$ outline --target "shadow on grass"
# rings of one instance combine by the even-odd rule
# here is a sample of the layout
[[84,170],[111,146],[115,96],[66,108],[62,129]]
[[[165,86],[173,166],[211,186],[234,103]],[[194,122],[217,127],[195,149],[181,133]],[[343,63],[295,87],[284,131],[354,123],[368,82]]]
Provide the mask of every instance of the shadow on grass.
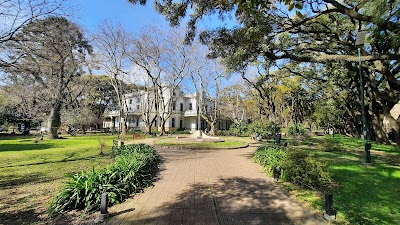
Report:
[[30,224],[35,224],[40,221],[42,220],[40,214],[36,213],[34,209],[28,209],[30,210],[20,211],[14,212],[0,213],[0,218],[1,224],[13,225]]
[[42,173],[28,173],[23,175],[19,176],[14,175],[0,176],[0,189],[15,188],[15,187],[29,183],[42,183],[47,182],[53,180],[53,179],[46,177],[46,174]]
[[[135,224],[207,224],[211,225],[224,224],[252,224],[256,225],[267,224],[288,225],[296,223],[300,221],[304,224],[308,222],[315,222],[315,216],[308,212],[302,210],[300,206],[286,203],[288,196],[283,192],[276,188],[268,182],[262,179],[254,179],[239,177],[233,177],[231,178],[221,178],[214,183],[196,183],[191,185],[186,189],[177,195],[174,200],[160,205],[144,216],[139,215],[139,219],[128,215],[121,218],[124,224],[134,223]],[[119,222],[117,217],[109,222]]]
[[48,161],[31,163],[15,165],[11,165],[5,166],[0,167],[1,168],[19,167],[36,165],[40,165],[52,163],[69,162],[84,160],[90,160],[95,159],[100,157],[103,158],[111,157],[111,154],[103,154],[101,157],[100,155],[84,157],[80,158],[71,158],[77,153],[71,153],[69,156],[63,159],[59,160]]
[[31,139],[31,143],[24,143],[26,141],[20,141],[23,143],[8,144],[0,144],[1,148],[0,147],[0,152],[18,151],[35,150],[44,150],[52,148],[54,146],[53,144],[49,144],[41,143],[35,144]]

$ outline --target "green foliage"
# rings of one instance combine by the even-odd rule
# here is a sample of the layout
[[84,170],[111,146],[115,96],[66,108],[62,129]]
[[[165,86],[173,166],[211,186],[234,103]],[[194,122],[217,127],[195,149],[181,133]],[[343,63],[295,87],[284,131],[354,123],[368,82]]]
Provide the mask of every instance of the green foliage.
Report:
[[252,133],[258,133],[263,137],[272,137],[274,136],[280,131],[280,127],[272,121],[266,120],[258,120],[253,122],[248,125],[248,131]]
[[307,137],[307,129],[301,124],[296,124],[289,127],[288,128],[288,134],[293,137],[292,138],[290,141],[290,144],[295,146],[304,141]]
[[283,160],[286,156],[286,152],[283,148],[279,147],[262,146],[257,149],[257,150],[253,158],[253,160],[263,166],[263,169],[268,173],[266,174],[272,175],[273,171],[273,167],[275,167],[279,170],[283,169],[283,165],[282,164]]
[[99,153],[100,155],[104,155],[104,152],[107,148],[108,147],[105,141],[106,140],[101,139],[97,141],[99,141],[98,150],[99,148]]
[[320,146],[320,150],[323,151],[332,152],[336,151],[340,151],[341,149],[339,141],[333,137],[329,135],[330,136],[325,136],[323,141],[321,145]]
[[112,149],[112,153],[114,157],[116,157],[122,155],[128,155],[140,153],[141,154],[146,154],[150,153],[152,155],[157,155],[157,153],[155,149],[151,146],[146,144],[140,143],[141,144],[127,145],[123,145],[119,147],[115,147]]
[[308,152],[299,150],[295,150],[293,151],[289,151],[283,161],[284,169],[282,173],[282,178],[286,181],[308,188],[321,188],[326,186],[333,182],[330,173],[325,169],[327,165],[319,159],[316,159],[314,155]]
[[306,135],[307,131],[307,129],[302,125],[304,124],[297,124],[290,126],[288,129],[288,134],[292,136],[296,136],[299,135],[303,136]]
[[160,158],[155,149],[147,145],[141,144],[135,145],[123,146],[113,152],[115,157],[115,162],[107,167],[99,170],[93,169],[89,171],[85,171],[69,176],[64,188],[56,197],[49,209],[51,215],[55,215],[60,212],[72,209],[83,209],[86,211],[91,211],[100,208],[101,193],[109,192],[109,204],[111,205],[122,201],[131,194],[137,192],[150,185],[152,181],[152,175],[156,169],[159,162]]
[[261,165],[266,172],[270,175],[273,173],[273,167],[275,167],[281,172],[279,175],[283,180],[289,182],[308,188],[321,188],[329,185],[332,181],[331,175],[326,169],[326,164],[317,159],[311,154],[307,152],[298,150],[288,150],[278,147],[263,146],[258,148],[253,159],[255,161]]
[[228,135],[239,136],[249,136],[249,134],[247,126],[241,123],[235,123],[237,124],[233,124],[230,126],[229,133]]

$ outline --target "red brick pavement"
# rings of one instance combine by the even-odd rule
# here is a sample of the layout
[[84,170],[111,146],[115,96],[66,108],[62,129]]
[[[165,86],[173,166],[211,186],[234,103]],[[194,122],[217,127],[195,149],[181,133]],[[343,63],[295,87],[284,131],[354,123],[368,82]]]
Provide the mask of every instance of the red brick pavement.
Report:
[[107,220],[106,224],[113,225],[139,224],[166,225],[195,225],[199,224],[210,225],[245,225],[294,224],[317,225],[326,223],[321,217],[314,214],[307,208],[299,204],[280,189],[261,170],[260,166],[252,162],[251,157],[255,147],[250,147],[245,149],[227,150],[185,150],[163,149],[158,150],[164,159],[163,167],[153,187],[146,189],[144,193],[139,194],[121,204],[110,208],[111,217]]

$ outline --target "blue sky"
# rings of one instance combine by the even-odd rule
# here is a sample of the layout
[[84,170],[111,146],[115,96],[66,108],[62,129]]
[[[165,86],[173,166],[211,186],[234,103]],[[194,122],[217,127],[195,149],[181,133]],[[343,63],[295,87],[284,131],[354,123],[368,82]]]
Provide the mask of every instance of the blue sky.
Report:
[[[74,21],[82,26],[90,33],[94,33],[96,30],[98,25],[105,20],[109,20],[113,22],[120,23],[128,32],[134,32],[146,25],[154,25],[156,24],[163,27],[168,27],[169,23],[165,20],[163,16],[157,13],[154,8],[154,3],[152,0],[148,1],[147,6],[142,6],[138,4],[135,5],[128,2],[128,0],[116,0],[112,1],[100,0],[75,0],[74,4],[76,9],[75,15],[73,17]],[[215,16],[203,19],[198,25],[200,29],[209,28],[216,28],[220,26],[230,26],[234,25],[234,21],[226,21],[222,22]],[[187,26],[184,22],[180,25]]]
[[[137,31],[145,25],[156,25],[167,28],[169,27],[169,23],[165,20],[163,16],[157,13],[154,8],[154,4],[152,0],[150,0],[146,6],[136,5],[129,3],[128,0],[116,0],[112,1],[100,0],[73,0],[72,4],[74,5],[75,11],[72,20],[83,27],[88,35],[95,33],[99,24],[106,20],[121,24],[127,31],[133,33]],[[210,28],[216,28],[220,26],[231,26],[235,23],[232,21],[226,21],[222,22],[215,16],[206,18],[198,24],[199,29]],[[236,76],[232,76],[230,80],[231,82],[237,80]],[[185,21],[180,24],[186,26]]]
[[168,26],[168,22],[159,14],[154,10],[152,1],[147,6],[135,5],[128,2],[128,0],[116,0],[112,1],[100,0],[82,0],[73,4],[77,5],[75,15],[73,20],[82,26],[91,33],[95,32],[99,24],[105,20],[109,20],[113,22],[120,23],[128,32],[134,32],[146,25],[153,24],[157,24],[164,27]]

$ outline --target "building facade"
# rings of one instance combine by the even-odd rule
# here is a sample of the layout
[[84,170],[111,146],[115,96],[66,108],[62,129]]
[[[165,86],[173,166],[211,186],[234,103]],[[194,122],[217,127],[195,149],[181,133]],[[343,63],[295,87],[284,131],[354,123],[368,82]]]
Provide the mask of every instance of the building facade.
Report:
[[[186,94],[179,89],[178,89],[173,92],[167,90],[163,92],[164,102],[168,102],[170,103],[166,110],[171,110],[171,114],[166,123],[165,126],[166,131],[183,130],[194,131],[198,129],[199,107],[197,94]],[[127,124],[128,130],[146,130],[146,125],[143,119],[144,113],[147,109],[147,103],[154,99],[154,95],[149,94],[142,90],[135,93],[130,93],[125,95],[128,116],[127,119]],[[104,113],[103,128],[108,128],[118,130],[120,129],[120,118],[119,111],[116,107],[112,108]],[[226,118],[221,118],[216,127],[220,130],[227,130],[231,126],[232,121]],[[205,100],[204,109],[207,113],[211,113],[213,108],[213,104],[210,100]],[[201,118],[201,125],[200,130],[209,130],[208,124]],[[160,129],[160,118],[157,118],[153,124],[153,128]],[[158,113],[155,110],[153,106],[150,113],[153,117],[158,114],[163,113],[162,110]]]

